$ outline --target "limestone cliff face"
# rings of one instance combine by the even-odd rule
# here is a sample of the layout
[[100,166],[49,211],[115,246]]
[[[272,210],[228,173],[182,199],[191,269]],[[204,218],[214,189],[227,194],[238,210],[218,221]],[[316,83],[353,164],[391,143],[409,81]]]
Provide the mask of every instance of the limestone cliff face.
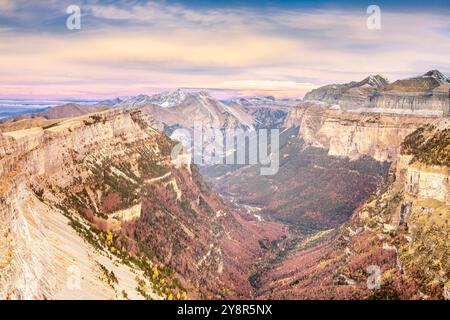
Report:
[[407,192],[423,198],[431,198],[449,205],[450,197],[449,177],[450,157],[448,149],[449,140],[450,120],[447,118],[437,121],[435,121],[426,126],[422,127],[407,137],[402,144],[401,157],[398,167],[406,171]]
[[[89,152],[106,154],[118,140],[132,142],[146,139],[150,135],[157,135],[156,131],[152,132],[140,129],[139,122],[144,120],[139,112],[134,112],[127,113],[121,110],[114,110],[74,119],[67,120],[49,127],[39,127],[3,133],[0,149],[1,164],[0,171],[1,176],[11,172],[15,167],[20,166],[20,175],[32,175],[51,174],[62,169],[72,157],[68,157],[69,153],[85,153]],[[63,180],[70,181],[71,177],[67,175]]]
[[450,188],[449,171],[447,167],[443,167],[420,165],[412,165],[407,167],[406,188],[407,192],[418,197],[434,199],[447,204],[450,204]]
[[369,107],[380,110],[395,111],[399,113],[424,114],[439,116],[445,116],[449,114],[450,96],[450,80],[437,70],[432,70],[421,76],[398,80],[391,84],[386,85],[369,98]]
[[[263,293],[266,297],[302,299],[321,298],[338,299],[450,299],[450,205],[449,201],[450,157],[450,123],[448,119],[441,119],[419,128],[405,138],[401,145],[394,168],[379,189],[355,210],[351,220],[341,226],[332,236],[333,230],[316,233],[310,241],[318,241],[318,245],[310,247],[307,240],[302,248],[290,254],[287,259],[267,272],[263,278]],[[375,269],[379,276],[374,276]]]
[[389,210],[385,210],[379,219],[385,221],[384,228],[388,227],[395,236],[396,241],[392,241],[392,245],[396,246],[398,257],[398,268],[408,277],[414,280],[417,284],[421,298],[429,298],[450,299],[450,180],[449,133],[450,123],[448,119],[441,119],[420,128],[407,137],[402,144],[401,155],[397,164],[395,182],[379,198],[392,199],[392,206]]
[[338,110],[332,110],[314,106],[306,106],[302,105],[292,109],[286,121],[286,126],[300,126],[299,137],[312,146],[324,148],[329,150],[329,155],[347,157],[354,159],[365,155],[370,156],[380,161],[394,161],[398,156],[400,145],[405,137],[421,125],[428,123],[431,119],[420,117],[406,117],[382,115],[359,114],[342,112]]
[[328,149],[330,155],[343,156],[353,159],[366,155],[381,161],[395,161],[398,157],[400,145],[405,137],[421,126],[431,122],[433,118],[449,115],[450,95],[450,80],[437,70],[433,70],[421,76],[400,80],[390,83],[381,76],[371,76],[359,82],[352,82],[345,84],[325,86],[314,90],[307,94],[301,104],[291,110],[286,120],[286,126],[300,126],[299,136],[311,145]]
[[[95,161],[100,160],[112,154],[125,156],[127,150],[123,146],[127,143],[152,143],[157,151],[157,145],[154,140],[157,134],[150,129],[142,130],[140,123],[145,120],[137,113],[117,110],[63,121],[54,126],[47,128],[38,127],[5,133],[0,138],[0,175],[1,179],[0,200],[1,237],[0,246],[0,297],[4,299],[37,299],[76,298],[100,299],[125,298],[121,291],[131,298],[140,298],[135,289],[138,285],[135,279],[142,271],[135,267],[130,268],[120,263],[110,254],[101,252],[85,241],[79,232],[88,228],[83,221],[63,215],[57,206],[64,198],[55,198],[53,191],[44,189],[45,184],[63,188],[75,184],[76,177],[89,174],[89,170],[75,172],[76,162],[89,157]],[[72,227],[77,223],[78,229]]]
[[418,114],[434,116],[445,116],[449,114],[449,107],[450,97],[449,92],[450,86],[441,86],[443,87],[427,92],[417,92],[407,93],[391,91],[380,92],[371,98],[371,104],[368,105],[364,111],[371,111],[369,110],[379,111],[394,112],[408,114]]
[[448,164],[449,158],[448,153],[450,140],[448,135],[450,126],[449,119],[441,119],[420,128],[407,136],[401,146],[401,150],[392,183],[379,191],[374,197],[361,206],[352,219],[353,229],[359,227],[369,228],[378,233],[379,238],[383,239],[383,248],[394,251],[396,256],[395,269],[401,272],[401,277],[408,281],[413,281],[411,285],[418,294],[417,298],[428,299],[450,299],[450,199],[450,172]]

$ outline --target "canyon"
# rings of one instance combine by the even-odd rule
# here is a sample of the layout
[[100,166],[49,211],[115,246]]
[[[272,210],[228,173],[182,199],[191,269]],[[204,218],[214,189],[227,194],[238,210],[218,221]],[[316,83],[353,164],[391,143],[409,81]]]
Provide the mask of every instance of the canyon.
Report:
[[[419,159],[415,155],[427,156],[431,148],[431,154],[442,155],[445,159],[449,160],[448,119],[444,119],[425,126],[409,135],[402,144],[398,160],[394,169],[380,187],[357,208],[349,221],[340,226],[334,233],[330,230],[324,231],[304,240],[294,249],[287,259],[275,265],[260,276],[260,294],[265,298],[318,299],[449,299],[449,272],[450,268],[449,243],[449,217],[450,209],[447,196],[449,192],[449,180],[448,167],[440,164],[435,159],[427,162]],[[416,138],[427,135],[422,141]],[[378,287],[373,281],[378,277]],[[433,143],[439,137],[439,145]]]
[[[336,85],[310,92],[298,106],[291,108],[285,122],[285,141],[280,150],[282,157],[279,176],[272,179],[258,177],[251,166],[228,170],[220,168],[206,169],[205,174],[221,192],[242,204],[256,206],[262,219],[274,219],[294,227],[297,237],[291,243],[283,257],[270,261],[251,278],[258,297],[265,299],[450,299],[449,218],[450,209],[448,205],[449,187],[449,123],[447,117],[441,118],[447,107],[448,97],[445,93],[437,105],[443,113],[430,112],[434,107],[432,102],[419,112],[398,112],[384,109],[358,110],[342,107],[341,93],[335,93]],[[447,83],[437,72],[429,72],[423,76],[395,84],[407,87],[418,81]],[[382,88],[388,85],[383,78],[368,77],[363,84]],[[362,192],[355,202],[348,202],[355,189]],[[387,166],[374,169],[368,158]],[[340,206],[335,212],[332,206],[343,202],[348,207]],[[326,166],[336,162],[340,165],[331,165],[331,172]],[[305,159],[311,160],[309,168]],[[358,179],[351,178],[355,172]],[[314,201],[318,194],[320,200]]]
[[[325,109],[304,101],[289,114],[287,124],[300,127],[298,137],[309,145],[326,149],[329,155],[357,159],[367,155],[379,161],[391,162],[389,173],[378,187],[353,213],[349,221],[338,227],[336,231],[325,230],[303,241],[286,260],[278,264],[261,276],[260,293],[267,297],[276,298],[310,299],[315,298],[383,299],[448,299],[450,282],[449,229],[449,158],[449,118],[423,117],[424,113],[399,117],[397,113],[351,113],[335,108]],[[375,290],[368,285],[373,279],[373,270],[378,271],[379,285]],[[441,73],[431,72],[425,75],[426,80],[437,77],[440,83],[449,81],[437,76]],[[443,100],[438,106],[446,111],[448,100]],[[312,240],[316,245],[310,246]]]
[[248,297],[251,290],[245,275],[255,257],[264,254],[258,240],[272,241],[281,237],[287,232],[283,226],[272,222],[258,223],[255,218],[243,216],[236,210],[230,210],[218,196],[204,184],[195,167],[176,168],[169,157],[173,142],[150,126],[147,117],[139,110],[116,109],[75,118],[63,119],[44,127],[39,126],[2,133],[1,146],[1,216],[2,220],[1,233],[0,295],[5,299],[134,299],[138,298],[157,299],[193,298]]
[[[450,123],[448,117],[448,79],[435,70],[421,76],[397,81],[391,84],[382,76],[371,76],[360,82],[326,86],[312,91],[294,106],[269,98],[236,100],[224,105],[205,93],[186,94],[179,90],[151,97],[142,96],[104,101],[96,106],[79,107],[74,105],[8,121],[0,126],[0,265],[0,296],[4,299],[392,299],[450,299],[450,181]],[[207,166],[179,163],[170,156],[176,143],[167,136],[177,128],[191,129],[195,120],[205,122],[207,126],[221,130],[231,129],[280,128],[280,170],[276,176],[260,176],[259,165]]]

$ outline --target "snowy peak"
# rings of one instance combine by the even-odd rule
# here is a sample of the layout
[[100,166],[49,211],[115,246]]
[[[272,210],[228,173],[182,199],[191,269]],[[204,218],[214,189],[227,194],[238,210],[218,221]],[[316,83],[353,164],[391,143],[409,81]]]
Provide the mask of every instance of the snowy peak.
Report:
[[131,107],[135,107],[142,106],[148,104],[150,104],[150,101],[151,97],[147,95],[140,94],[140,95],[133,97],[131,97],[119,103],[119,106]]
[[143,106],[151,103],[149,102],[151,97],[147,95],[140,94],[140,95],[128,97],[119,97],[112,99],[101,101],[97,103],[98,105],[116,107],[128,108],[135,107]]
[[185,91],[181,89],[178,89],[174,91],[167,91],[151,96],[149,100],[151,104],[158,105],[164,108],[169,108],[194,102],[194,103],[198,103],[202,101],[209,100],[215,100],[211,97],[207,91],[191,92]]
[[366,78],[360,82],[359,82],[357,86],[368,85],[375,88],[380,88],[385,86],[389,84],[389,82],[386,78],[381,75],[377,74],[378,75],[370,75]]
[[438,81],[438,82],[442,84],[447,83],[449,83],[450,81],[446,76],[439,71],[437,70],[431,70],[424,74],[423,77],[429,77],[433,78]]
[[[125,108],[134,107],[140,107],[148,105],[156,105],[165,108],[170,108],[182,105],[193,104],[199,104],[206,101],[212,100],[216,103],[218,103],[207,91],[191,92],[180,89],[172,91],[165,91],[151,96],[143,94],[130,97],[119,97],[114,99],[106,100],[99,102],[99,105]],[[232,99],[229,103],[234,103],[244,107],[270,107],[285,108],[293,106],[299,103],[301,100],[289,99],[278,99],[272,96],[268,96],[262,97],[257,96],[253,97],[244,97]]]
[[121,98],[117,98],[103,101],[99,102],[99,104],[108,106],[130,108],[128,107],[141,107],[147,105],[157,105],[164,108],[169,108],[174,107],[180,105],[184,103],[189,99],[197,99],[201,97],[209,97],[208,93],[206,92],[193,93],[184,91],[179,89],[172,91],[167,91],[156,94],[151,96],[142,94],[136,96]]
[[154,95],[150,97],[150,103],[153,104],[158,105],[162,107],[173,107],[181,104],[187,99],[197,94],[193,93],[186,92],[180,89],[178,89],[174,91],[167,91]]

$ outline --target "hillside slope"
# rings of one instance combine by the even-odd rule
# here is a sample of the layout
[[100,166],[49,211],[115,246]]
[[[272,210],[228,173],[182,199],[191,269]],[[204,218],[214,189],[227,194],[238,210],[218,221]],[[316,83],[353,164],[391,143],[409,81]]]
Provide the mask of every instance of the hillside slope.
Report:
[[368,198],[354,213],[350,221],[339,228],[336,235],[331,232],[321,232],[302,242],[290,253],[289,257],[260,276],[260,284],[259,294],[263,297],[299,299],[444,299],[450,299],[450,236],[449,170],[444,159],[448,162],[448,151],[450,147],[448,118],[419,129],[406,138],[396,168],[374,195]]
[[6,132],[0,136],[1,165],[0,216],[2,220],[0,248],[0,296],[9,299],[34,299],[81,298],[85,299],[148,298],[251,297],[251,287],[247,279],[256,258],[268,251],[259,245],[259,240],[273,241],[287,234],[281,225],[274,223],[260,223],[255,219],[246,218],[223,202],[201,179],[195,166],[180,167],[172,163],[169,155],[174,142],[151,127],[141,111],[117,109],[56,122],[49,126]]

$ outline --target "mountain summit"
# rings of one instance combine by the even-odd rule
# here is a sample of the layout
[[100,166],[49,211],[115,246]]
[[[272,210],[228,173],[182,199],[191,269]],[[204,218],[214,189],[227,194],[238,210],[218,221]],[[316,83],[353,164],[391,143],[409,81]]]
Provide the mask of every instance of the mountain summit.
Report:
[[132,107],[141,107],[147,105],[157,105],[161,107],[168,108],[180,105],[184,103],[187,99],[192,98],[196,98],[200,96],[206,94],[202,92],[198,93],[193,93],[185,91],[181,89],[178,89],[174,91],[165,91],[151,96],[143,94],[122,99],[118,98],[110,100],[101,101],[99,104],[104,105],[108,105],[114,107],[123,107],[127,108]]
[[370,75],[366,78],[357,84],[357,86],[361,86],[366,84],[372,87],[379,88],[383,87],[389,84],[389,81],[383,76],[379,74],[375,75]]
[[[195,122],[202,123],[205,127],[209,127],[219,129],[239,127],[252,127],[253,121],[252,117],[239,105],[231,107],[216,100],[205,91],[195,92],[188,92],[181,89],[171,91],[167,91],[150,96],[146,95],[140,95],[129,98],[109,106],[113,107],[124,108],[141,107],[144,113],[151,116],[155,121],[154,125],[160,128],[169,128],[174,127],[193,128]],[[106,101],[99,104],[105,105]]]
[[184,91],[182,89],[178,89],[174,91],[167,91],[151,96],[149,100],[150,103],[158,105],[162,107],[173,107],[182,104],[185,100],[189,98],[193,98],[198,95],[200,95],[200,93],[192,93]]
[[424,74],[423,77],[431,77],[435,79],[439,82],[443,84],[446,83],[450,83],[450,82],[449,78],[448,78],[438,70],[431,70]]

